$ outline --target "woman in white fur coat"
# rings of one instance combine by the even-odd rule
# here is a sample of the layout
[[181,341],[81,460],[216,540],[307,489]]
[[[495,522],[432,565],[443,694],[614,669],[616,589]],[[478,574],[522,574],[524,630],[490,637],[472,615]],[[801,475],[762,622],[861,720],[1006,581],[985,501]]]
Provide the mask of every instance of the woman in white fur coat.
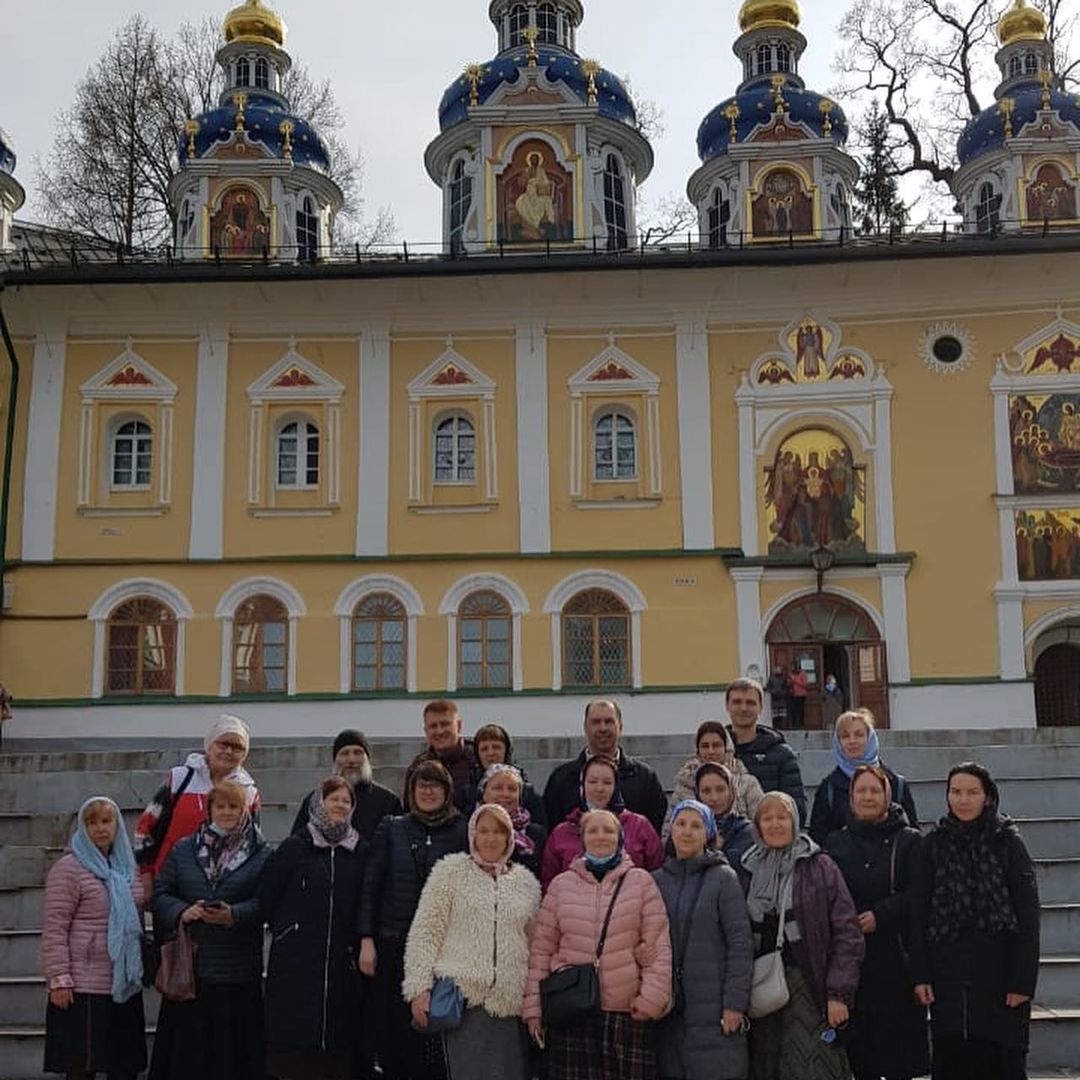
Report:
[[456,1080],[525,1080],[528,1076],[528,1043],[521,1017],[529,954],[529,934],[540,903],[540,887],[535,877],[522,865],[509,862],[514,850],[514,832],[508,813],[498,804],[484,804],[476,808],[469,823],[469,853],[449,854],[436,864],[423,890],[407,941],[404,960],[403,996],[411,1005],[414,1022],[422,1031],[427,1025],[432,989],[437,978],[451,978],[465,997],[465,1010],[460,1026],[444,1034],[449,1074]]

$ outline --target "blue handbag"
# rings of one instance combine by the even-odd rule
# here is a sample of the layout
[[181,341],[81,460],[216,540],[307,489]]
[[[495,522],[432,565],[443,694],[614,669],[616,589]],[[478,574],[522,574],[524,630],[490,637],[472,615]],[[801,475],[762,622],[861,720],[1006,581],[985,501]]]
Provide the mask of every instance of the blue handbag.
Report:
[[432,988],[430,1006],[425,1033],[436,1034],[456,1029],[461,1024],[464,1008],[464,996],[452,978],[439,977]]

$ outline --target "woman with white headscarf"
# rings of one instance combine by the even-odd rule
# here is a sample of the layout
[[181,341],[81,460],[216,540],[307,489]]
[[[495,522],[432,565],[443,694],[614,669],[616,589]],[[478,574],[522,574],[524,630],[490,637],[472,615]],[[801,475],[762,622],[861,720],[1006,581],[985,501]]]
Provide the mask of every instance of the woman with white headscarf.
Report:
[[435,865],[425,885],[406,942],[403,994],[410,1005],[415,1025],[422,1031],[428,1026],[435,981],[450,979],[465,1000],[461,1024],[444,1035],[449,1074],[456,1080],[524,1080],[528,1075],[528,1044],[521,1018],[529,955],[529,929],[540,905],[540,887],[534,875],[522,865],[511,861],[515,848],[515,832],[510,816],[501,805],[490,803],[477,806],[468,824],[469,852],[447,855]]
[[45,1072],[63,1073],[72,1080],[82,1080],[98,1072],[107,1073],[111,1080],[132,1080],[147,1064],[142,996],[141,915],[142,890],[131,847],[116,802],[100,795],[86,801],[79,811],[69,851],[51,868],[46,881],[41,944],[42,966],[49,994],[46,1022]]

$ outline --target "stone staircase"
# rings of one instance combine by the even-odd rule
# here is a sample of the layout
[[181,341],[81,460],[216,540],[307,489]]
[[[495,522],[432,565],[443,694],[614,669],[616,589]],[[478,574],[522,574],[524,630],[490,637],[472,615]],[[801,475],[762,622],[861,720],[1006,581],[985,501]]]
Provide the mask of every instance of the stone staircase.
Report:
[[[951,763],[970,758],[983,762],[1000,781],[1003,809],[1017,820],[1037,865],[1042,906],[1042,955],[1029,1061],[1033,1076],[1080,1076],[1080,807],[1074,794],[1080,790],[1080,728],[1031,731],[882,733],[883,755],[890,766],[908,778],[922,819],[933,820],[944,811],[944,778]],[[129,831],[170,765],[183,761],[188,745],[176,740],[156,740],[153,746],[103,742],[59,750],[50,742],[9,742],[0,756],[0,1080],[41,1077],[46,993],[39,964],[42,887],[47,868],[62,853],[72,827],[73,810],[92,794],[108,794],[121,806]],[[274,843],[286,836],[300,799],[328,773],[329,749],[321,742],[300,741],[290,746],[255,746],[247,763],[263,794],[263,833]],[[668,784],[688,754],[692,735],[627,737],[627,751],[651,761]],[[561,738],[516,739],[516,753],[539,788],[553,767],[580,750],[576,740]],[[809,788],[832,768],[828,740],[822,733],[788,733]],[[377,780],[399,790],[406,764],[421,746],[418,740],[374,741]],[[147,992],[145,1003],[151,1032],[157,1013],[157,995]]]

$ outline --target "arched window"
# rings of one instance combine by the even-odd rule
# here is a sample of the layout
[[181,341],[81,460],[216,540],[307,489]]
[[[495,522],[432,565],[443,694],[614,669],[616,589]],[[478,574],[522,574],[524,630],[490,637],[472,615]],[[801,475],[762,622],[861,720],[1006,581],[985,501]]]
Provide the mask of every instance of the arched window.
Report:
[[407,641],[408,625],[406,609],[397,598],[387,593],[374,593],[362,599],[354,609],[352,621],[352,686],[354,690],[402,690],[406,688]]
[[299,261],[314,261],[318,258],[319,244],[319,221],[316,211],[314,201],[310,196],[305,196],[297,210],[296,217],[296,229],[298,256]]
[[635,421],[623,411],[611,410],[599,414],[594,425],[594,480],[632,480],[637,478],[637,442]]
[[238,87],[247,87],[251,85],[251,66],[248,57],[240,57],[236,63],[235,70],[236,76],[235,85]]
[[520,4],[514,6],[509,13],[509,47],[515,47],[523,44],[525,40],[523,32],[529,24],[529,14],[526,6]]
[[1000,227],[1000,208],[1002,200],[1002,196],[996,192],[994,186],[989,182],[985,182],[980,186],[976,210],[976,222],[977,232],[981,235],[994,235]]
[[106,663],[107,667],[106,692],[118,694],[168,694],[174,692],[175,680],[177,625],[174,613],[158,601],[145,597],[137,597],[118,606],[109,616],[107,627]]
[[1039,60],[1036,54],[1030,52],[1025,54],[1024,59],[1024,70],[1026,75],[1033,75],[1038,73],[1040,69]]
[[756,62],[756,74],[762,74],[772,71],[772,51],[770,46],[766,43],[762,43],[757,47]]
[[558,14],[553,4],[549,3],[541,3],[536,9],[536,23],[539,34],[538,44],[559,44]]
[[563,665],[563,681],[565,686],[592,687],[629,685],[631,681],[630,662],[630,614],[624,603],[612,593],[599,589],[590,589],[576,595],[564,606],[562,614]]
[[1023,72],[1023,59],[1019,54],[1015,54],[1009,58],[1007,75],[1010,78],[1018,76]]
[[476,442],[474,425],[467,416],[455,415],[439,421],[435,428],[434,451],[434,479],[436,483],[473,483],[476,479]]
[[295,488],[314,487],[319,484],[320,446],[320,436],[318,427],[310,421],[291,421],[280,429],[277,439],[276,468],[277,484],[278,488]]
[[605,222],[608,234],[608,250],[620,250],[626,248],[628,240],[625,183],[620,163],[615,154],[608,154],[605,162],[604,179],[604,202]]
[[711,204],[708,211],[708,246],[712,249],[723,248],[727,243],[727,235],[731,214],[731,203],[721,188],[717,187],[714,191]]
[[140,420],[131,420],[118,426],[113,436],[112,451],[111,485],[113,489],[130,489],[139,490],[148,488],[151,483],[152,459],[152,431],[148,424]]
[[258,57],[255,62],[254,71],[255,78],[254,81],[255,88],[265,89],[269,89],[270,83],[270,70],[268,62],[265,57]]
[[513,648],[511,608],[505,599],[497,593],[488,589],[470,594],[462,603],[458,611],[458,686],[468,688],[510,688],[512,684]]
[[775,46],[776,66],[776,71],[784,73],[788,73],[792,71],[791,52],[789,46],[783,43],[780,43]]
[[454,165],[451,176],[449,199],[450,209],[449,227],[451,250],[456,252],[462,248],[465,222],[472,202],[472,179],[466,172],[465,162],[459,158]]
[[285,605],[275,598],[267,595],[258,595],[245,601],[237,608],[233,620],[233,665],[232,692],[238,694],[284,693],[287,688],[289,633],[289,615]]

